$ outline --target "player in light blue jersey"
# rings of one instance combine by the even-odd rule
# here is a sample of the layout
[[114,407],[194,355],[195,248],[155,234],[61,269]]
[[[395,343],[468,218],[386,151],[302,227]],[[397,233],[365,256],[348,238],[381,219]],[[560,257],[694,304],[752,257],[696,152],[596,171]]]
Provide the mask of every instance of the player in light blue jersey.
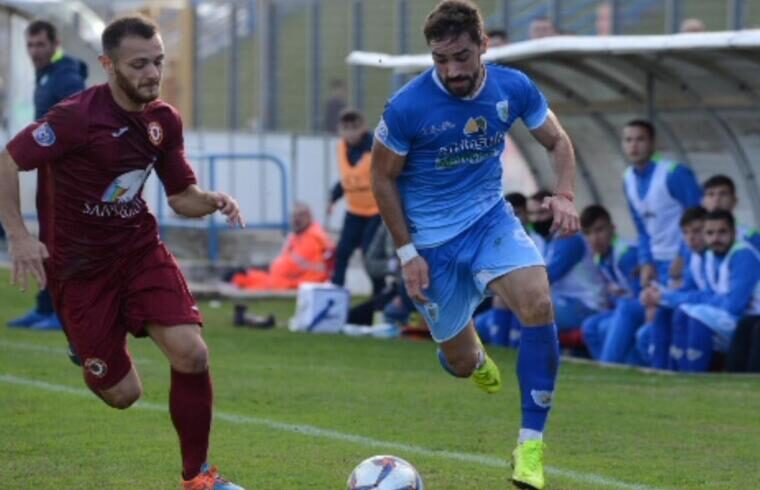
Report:
[[558,177],[554,195],[545,199],[544,205],[553,211],[553,229],[565,235],[578,232],[579,222],[574,203],[575,163],[572,144],[537,87],[523,72],[500,66],[483,64],[480,59],[486,48],[482,18],[476,6],[465,0],[444,0],[429,15],[423,30],[436,66],[418,76],[392,97],[376,130],[373,151],[373,189],[384,220],[390,231],[403,267],[405,285],[439,345],[439,358],[446,371],[458,377],[472,377],[483,390],[493,393],[500,385],[499,370],[484,351],[472,324],[472,313],[490,289],[515,312],[524,326],[516,370],[522,395],[522,426],[513,458],[513,481],[519,488],[544,489],[542,435],[552,400],[559,361],[558,343],[549,286],[543,259],[502,196],[500,155],[504,149],[506,132],[519,118],[555,160]]

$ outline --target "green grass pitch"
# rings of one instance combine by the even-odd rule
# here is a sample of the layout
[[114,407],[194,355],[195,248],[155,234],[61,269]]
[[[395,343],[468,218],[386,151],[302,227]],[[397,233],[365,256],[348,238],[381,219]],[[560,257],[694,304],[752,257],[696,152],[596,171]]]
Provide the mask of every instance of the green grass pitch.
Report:
[[[468,381],[453,379],[439,368],[432,342],[392,341],[288,333],[283,327],[270,331],[241,330],[231,327],[231,303],[216,309],[202,303],[206,321],[205,335],[211,349],[216,402],[211,458],[229,478],[252,490],[341,490],[353,465],[373,454],[392,453],[409,460],[421,471],[429,490],[488,490],[509,488],[507,462],[519,425],[519,402],[514,373],[515,353],[504,349],[490,349],[506,380],[503,391],[491,397],[481,393]],[[760,378],[752,377],[661,375],[567,363],[562,364],[555,405],[546,436],[549,489],[760,489]],[[79,372],[64,355],[65,341],[60,333],[34,332],[0,327],[0,480],[4,489],[179,489],[180,459],[175,435],[166,410],[169,368],[158,349],[147,340],[129,342],[145,387],[144,401],[128,411],[111,410],[86,391]],[[8,271],[0,271],[0,325],[29,309],[34,298],[32,293],[21,294],[8,286]],[[257,312],[275,311],[282,323],[293,310],[288,300],[252,303]]]

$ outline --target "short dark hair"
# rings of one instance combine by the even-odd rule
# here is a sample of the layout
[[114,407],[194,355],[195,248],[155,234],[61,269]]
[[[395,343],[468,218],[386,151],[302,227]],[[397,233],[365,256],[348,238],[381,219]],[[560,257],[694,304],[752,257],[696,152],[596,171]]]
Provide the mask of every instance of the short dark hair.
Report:
[[119,18],[110,23],[103,32],[101,39],[103,52],[110,56],[120,45],[122,40],[126,37],[140,37],[144,39],[150,39],[158,33],[158,26],[153,20],[141,15],[132,15]]
[[729,177],[723,174],[720,174],[709,177],[702,185],[704,191],[717,187],[728,187],[733,195],[736,195],[736,189],[734,181]]
[[708,213],[706,209],[701,206],[695,206],[685,210],[682,215],[679,223],[680,227],[684,227],[696,221],[700,221],[705,220],[705,218]]
[[511,206],[515,209],[525,209],[527,206],[527,199],[525,195],[519,192],[512,192],[505,195],[505,200],[510,203]]
[[27,36],[31,36],[36,35],[42,32],[45,32],[49,41],[52,43],[58,42],[58,36],[56,27],[50,22],[45,20],[38,19],[33,21],[27,26],[26,31]]
[[580,218],[581,229],[586,230],[590,228],[599,220],[604,220],[611,224],[612,224],[612,219],[610,214],[604,206],[595,204],[586,207],[582,212]]
[[735,231],[735,219],[733,215],[730,211],[724,210],[713,210],[715,211],[708,212],[705,216],[705,221],[718,221],[716,220],[724,221],[729,224],[730,228]]
[[540,189],[532,195],[531,194],[530,199],[535,201],[542,202],[545,198],[549,197],[553,197],[553,193],[551,191],[544,189]]
[[466,32],[476,44],[481,45],[484,40],[484,25],[482,16],[477,6],[468,0],[442,0],[426,18],[423,30],[425,38],[428,44],[434,41],[438,41],[450,38],[456,38]]
[[644,129],[648,132],[651,139],[654,140],[656,136],[656,131],[654,125],[650,121],[643,119],[633,119],[626,123],[625,127],[639,127]]
[[359,110],[350,108],[342,110],[338,118],[339,124],[355,124],[364,122],[364,116]]

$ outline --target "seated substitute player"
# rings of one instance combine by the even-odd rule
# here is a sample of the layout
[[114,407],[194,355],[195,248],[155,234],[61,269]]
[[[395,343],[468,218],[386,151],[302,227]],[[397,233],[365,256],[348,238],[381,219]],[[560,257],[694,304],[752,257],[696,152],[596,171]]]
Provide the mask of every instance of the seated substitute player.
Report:
[[[117,19],[103,31],[101,63],[108,77],[108,83],[92,87],[53,107],[48,114],[20,132],[0,155],[0,219],[9,232],[14,281],[26,289],[31,274],[43,288],[47,283],[69,340],[83,362],[83,376],[88,387],[110,407],[125,409],[135,403],[142,393],[141,381],[127,350],[126,335],[150,336],[168,358],[171,367],[170,416],[180,439],[184,490],[241,490],[239,486],[225,481],[207,462],[212,413],[212,387],[209,371],[208,349],[201,335],[201,316],[175,260],[159,239],[156,220],[149,212],[141,194],[146,178],[155,169],[166,190],[170,206],[181,216],[200,217],[221,211],[232,225],[244,226],[237,202],[226,194],[201,191],[185,156],[181,120],[176,110],[158,99],[164,59],[163,41],[154,22],[138,16]],[[18,172],[43,167],[47,169],[45,200],[39,204],[42,243],[28,232],[20,214]]]
[[546,148],[556,163],[558,178],[555,195],[545,199],[543,204],[554,212],[554,228],[563,234],[577,233],[579,226],[574,200],[575,163],[572,144],[536,85],[521,71],[480,62],[486,47],[481,14],[475,5],[466,0],[444,0],[427,17],[423,33],[432,51],[434,67],[416,77],[390,99],[376,130],[373,151],[373,187],[383,218],[391,233],[403,268],[404,284],[439,345],[439,361],[453,376],[470,377],[486,392],[495,392],[501,385],[499,369],[483,350],[472,322],[472,315],[488,288],[501,298],[524,324],[516,369],[522,395],[522,427],[514,454],[512,480],[519,488],[544,489],[542,435],[552,402],[559,360],[558,340],[546,270],[541,255],[503,199],[500,156],[505,147],[505,134],[516,120],[521,118],[538,142]]
[[615,226],[608,211],[602,205],[591,205],[584,209],[580,217],[581,228],[595,254],[595,261],[603,277],[612,308],[585,319],[582,326],[584,340],[593,359],[608,363],[638,363],[635,346],[636,332],[645,321],[645,309],[638,299],[640,288],[638,274],[638,252],[636,247],[616,235]]

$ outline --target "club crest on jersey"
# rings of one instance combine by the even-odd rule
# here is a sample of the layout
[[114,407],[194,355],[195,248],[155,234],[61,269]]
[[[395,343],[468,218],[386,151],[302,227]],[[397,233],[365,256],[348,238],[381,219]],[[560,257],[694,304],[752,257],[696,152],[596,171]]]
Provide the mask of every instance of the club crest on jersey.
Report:
[[148,130],[148,135],[151,143],[157,146],[162,142],[164,135],[162,126],[157,122],[154,121],[149,123],[147,130]]
[[96,358],[87,358],[84,364],[85,369],[94,376],[98,378],[103,378],[106,374],[108,370],[107,364],[103,360]]
[[487,122],[484,116],[479,116],[474,118],[473,117],[469,118],[465,126],[463,131],[466,136],[481,136],[486,134],[487,128]]
[[502,122],[507,122],[509,118],[509,100],[502,100],[496,104],[496,108],[497,114],[499,118]]
[[42,147],[48,147],[53,145],[56,140],[56,136],[51,126],[46,122],[36,128],[32,133],[33,138],[38,145]]

